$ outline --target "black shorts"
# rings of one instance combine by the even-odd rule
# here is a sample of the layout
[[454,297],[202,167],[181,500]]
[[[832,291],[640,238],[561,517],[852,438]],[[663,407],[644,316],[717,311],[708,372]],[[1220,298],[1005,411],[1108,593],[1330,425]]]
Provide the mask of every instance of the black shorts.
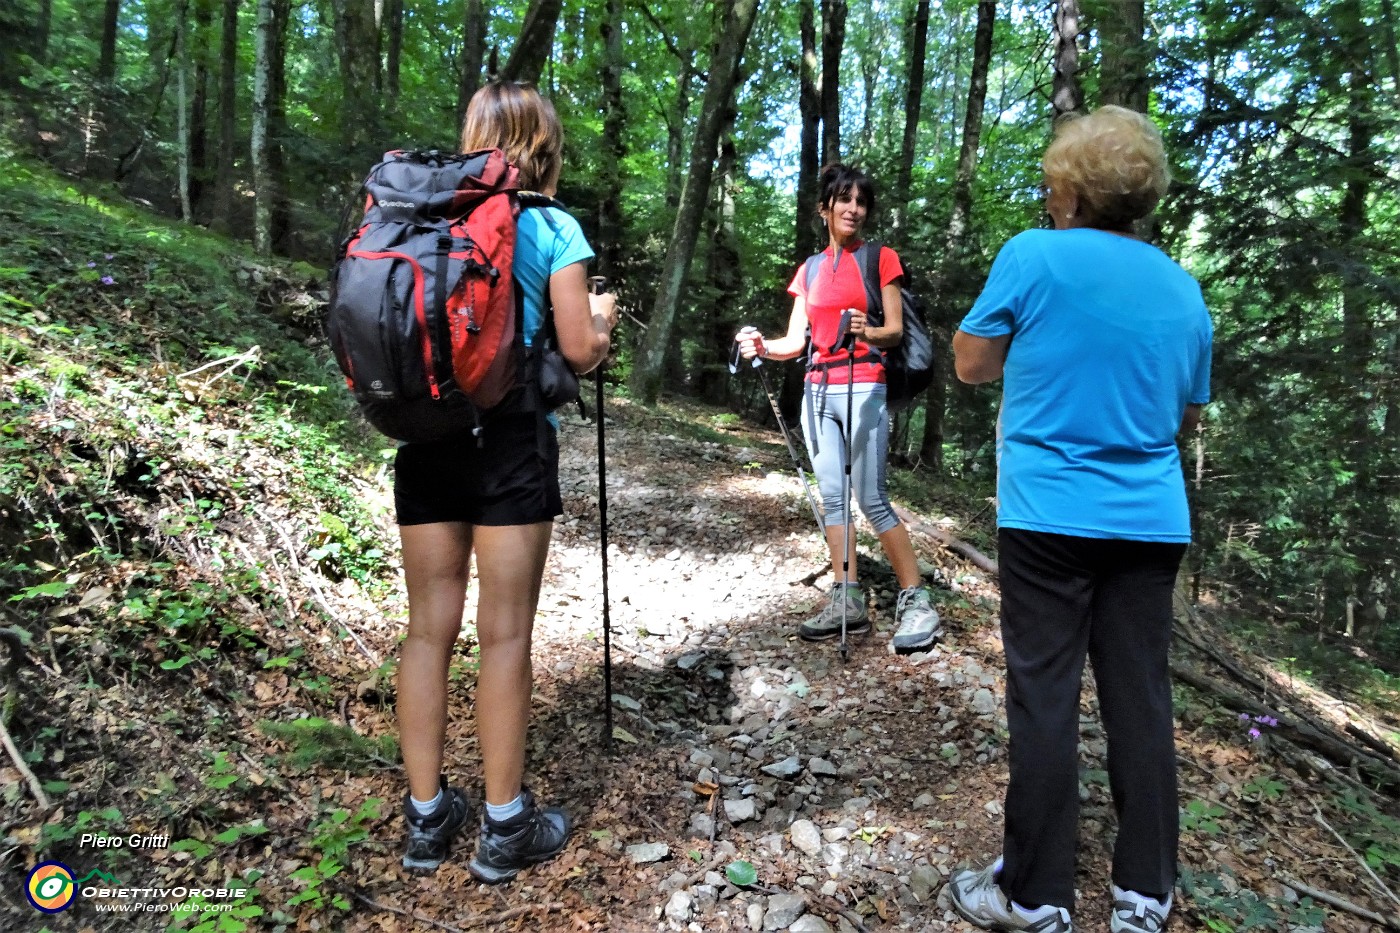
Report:
[[481,447],[471,435],[444,441],[403,445],[398,449],[395,461],[394,491],[398,525],[456,522],[488,526],[526,525],[551,520],[563,512],[558,480],[559,452],[556,431],[547,424],[542,437],[537,415],[530,413],[502,417],[486,424]]

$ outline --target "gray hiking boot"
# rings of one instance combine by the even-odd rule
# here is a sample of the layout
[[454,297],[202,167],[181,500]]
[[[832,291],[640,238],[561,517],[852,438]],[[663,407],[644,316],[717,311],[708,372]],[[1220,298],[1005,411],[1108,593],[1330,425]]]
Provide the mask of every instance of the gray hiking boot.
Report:
[[898,597],[896,613],[897,619],[897,630],[893,639],[893,647],[897,653],[907,653],[931,647],[943,632],[939,616],[932,604],[929,592],[925,586],[916,586],[901,590]]
[[483,817],[476,855],[468,862],[468,870],[478,880],[490,885],[511,881],[521,869],[546,861],[557,855],[565,848],[572,825],[568,815],[559,807],[539,807],[529,789],[522,789],[524,808],[519,815],[499,823],[487,817]]
[[833,584],[831,598],[818,614],[801,625],[797,634],[806,641],[820,641],[839,637],[841,633],[843,601],[845,606],[847,635],[869,633],[871,626],[864,594],[860,587],[849,587],[841,583]]
[[452,838],[459,832],[468,820],[469,804],[463,793],[458,789],[448,786],[445,779],[440,779],[443,797],[434,812],[425,816],[418,813],[406,793],[403,808],[408,835],[407,846],[401,862],[405,868],[416,873],[434,872],[447,856]]

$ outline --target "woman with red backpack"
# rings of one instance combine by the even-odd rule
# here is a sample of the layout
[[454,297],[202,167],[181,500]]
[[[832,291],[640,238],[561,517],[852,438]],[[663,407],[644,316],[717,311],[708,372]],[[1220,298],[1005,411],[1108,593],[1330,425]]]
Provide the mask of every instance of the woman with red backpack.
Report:
[[[571,826],[562,808],[540,806],[522,783],[532,686],[531,635],[554,518],[563,511],[558,481],[559,449],[553,429],[541,445],[539,414],[526,411],[488,419],[479,438],[468,433],[442,442],[404,444],[395,460],[395,500],[409,604],[409,624],[400,659],[397,705],[402,751],[410,786],[403,805],[409,837],[402,865],[413,871],[433,871],[445,859],[451,838],[467,824],[468,798],[441,775],[446,726],[449,665],[461,624],[472,556],[476,557],[480,597],[475,629],[481,653],[476,692],[477,727],[484,772],[484,808],[477,850],[467,868],[482,883],[509,882],[521,868],[549,859],[564,849]],[[617,318],[614,295],[590,295],[585,265],[594,255],[575,219],[555,205],[521,210],[511,271],[523,297],[526,345],[538,339],[550,314],[561,353],[577,373],[590,372],[606,357]],[[469,104],[460,144],[463,153],[499,148],[519,171],[521,187],[552,197],[561,172],[563,131],[553,106],[532,87],[494,82],[478,91]]]
[[799,626],[798,635],[809,642],[868,632],[871,626],[866,600],[855,578],[855,548],[846,483],[847,464],[851,491],[877,535],[898,581],[896,651],[927,649],[941,634],[939,617],[923,584],[908,531],[894,512],[885,487],[889,425],[882,349],[898,345],[903,337],[901,282],[904,270],[897,254],[887,247],[880,247],[878,292],[882,300],[883,322],[877,326],[868,315],[861,232],[875,207],[876,195],[872,181],[857,169],[835,163],[821,171],[817,214],[828,235],[828,247],[798,270],[788,289],[795,299],[785,335],[768,340],[754,327],[745,327],[735,338],[745,359],[789,360],[809,353],[802,417],[805,439],[823,502],[825,532],[835,579],[828,602],[819,613]]

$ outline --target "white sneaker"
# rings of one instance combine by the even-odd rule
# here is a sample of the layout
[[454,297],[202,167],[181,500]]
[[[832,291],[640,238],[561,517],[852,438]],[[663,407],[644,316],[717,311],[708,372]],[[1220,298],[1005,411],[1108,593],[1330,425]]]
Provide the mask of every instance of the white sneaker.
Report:
[[1164,930],[1173,901],[1172,894],[1168,894],[1165,902],[1119,887],[1115,883],[1112,887],[1114,902],[1110,922],[1111,933],[1159,933]]
[[1050,905],[1044,905],[1034,910],[1027,910],[1006,897],[996,881],[1004,862],[999,856],[996,861],[982,870],[964,869],[953,873],[940,896],[967,921],[984,929],[999,931],[1029,931],[1033,933],[1071,933],[1072,927],[1068,910]]
[[896,612],[897,620],[897,630],[893,638],[893,647],[897,653],[911,652],[930,647],[943,634],[938,612],[933,608],[928,590],[921,585],[901,590],[898,596]]

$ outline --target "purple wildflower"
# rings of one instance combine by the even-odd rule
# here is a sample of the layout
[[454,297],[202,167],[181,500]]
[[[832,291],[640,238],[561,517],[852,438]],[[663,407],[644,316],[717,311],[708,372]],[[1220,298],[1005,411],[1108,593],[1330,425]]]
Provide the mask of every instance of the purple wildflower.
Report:
[[114,258],[114,254],[107,253],[103,255],[105,260],[110,261]]
[[115,284],[115,279],[109,275],[105,275],[100,280],[103,285],[109,286]]
[[1250,714],[1246,713],[1241,713],[1239,717],[1240,721],[1246,721],[1246,722],[1250,720]]
[[96,267],[97,263],[94,261],[87,262],[87,267],[91,269]]
[[1251,740],[1255,740],[1261,737],[1261,732],[1256,728],[1251,728],[1249,731],[1249,736]]

